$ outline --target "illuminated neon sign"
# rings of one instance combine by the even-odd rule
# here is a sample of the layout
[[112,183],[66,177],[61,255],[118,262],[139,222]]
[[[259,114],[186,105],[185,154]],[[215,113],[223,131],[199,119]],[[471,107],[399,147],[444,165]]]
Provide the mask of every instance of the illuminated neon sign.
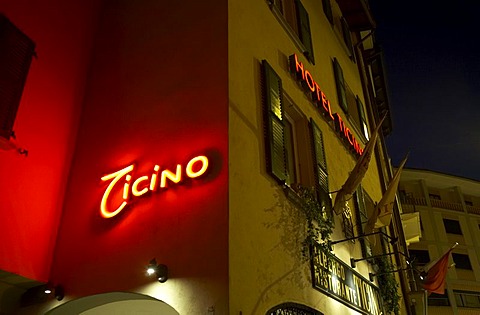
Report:
[[297,55],[295,54],[289,57],[291,71],[295,74],[297,79],[301,82],[306,91],[311,93],[311,99],[314,105],[324,117],[330,121],[334,119],[339,133],[346,141],[350,145],[351,149],[359,155],[362,155],[363,150],[352,132],[346,125],[341,117],[338,113],[332,113],[330,102],[322,90],[309,71],[304,69],[303,63],[299,61]]
[[[160,166],[155,164],[151,176],[145,175],[137,178],[133,181],[132,174],[135,166],[132,164],[120,170],[104,176],[100,179],[103,181],[111,180],[103,195],[101,202],[100,209],[101,216],[105,218],[112,218],[121,212],[134,197],[139,197],[150,191],[155,191],[159,188],[166,188],[168,181],[175,184],[180,183],[184,178],[183,173],[187,177],[192,179],[202,176],[207,171],[209,164],[207,156],[196,156],[190,160],[184,168],[179,164],[177,164],[174,172],[167,169],[160,171]],[[121,181],[123,184],[122,200],[119,206],[113,210],[109,208],[109,198],[114,188]]]

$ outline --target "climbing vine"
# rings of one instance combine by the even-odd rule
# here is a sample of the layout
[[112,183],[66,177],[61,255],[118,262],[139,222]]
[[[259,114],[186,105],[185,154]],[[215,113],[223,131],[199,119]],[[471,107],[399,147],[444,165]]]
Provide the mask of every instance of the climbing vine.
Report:
[[327,251],[330,251],[327,240],[328,241],[333,231],[334,222],[332,217],[328,215],[327,211],[318,200],[315,188],[313,187],[309,188],[307,187],[299,186],[296,190],[300,200],[300,207],[306,217],[306,236],[302,244],[302,253],[304,258],[309,258],[309,250],[311,246],[317,244]]
[[398,292],[398,284],[395,278],[393,270],[394,269],[388,258],[384,256],[375,258],[375,263],[378,269],[377,272],[377,278],[380,289],[381,287],[380,293],[382,297],[386,312],[390,314],[392,313],[398,315],[399,313],[399,306],[400,296]]

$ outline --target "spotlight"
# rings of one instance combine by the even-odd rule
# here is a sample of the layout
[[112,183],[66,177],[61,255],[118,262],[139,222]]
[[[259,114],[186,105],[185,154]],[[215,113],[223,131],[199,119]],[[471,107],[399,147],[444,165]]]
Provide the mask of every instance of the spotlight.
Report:
[[168,268],[166,265],[162,264],[157,264],[157,262],[155,258],[153,258],[149,263],[146,270],[147,275],[150,276],[155,275],[160,283],[165,283],[168,279]]

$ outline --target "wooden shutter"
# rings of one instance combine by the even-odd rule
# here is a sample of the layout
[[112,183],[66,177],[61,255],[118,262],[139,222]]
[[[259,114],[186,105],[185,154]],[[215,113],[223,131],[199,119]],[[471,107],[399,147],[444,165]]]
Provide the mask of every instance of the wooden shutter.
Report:
[[351,36],[350,29],[347,23],[346,19],[342,18],[341,21],[342,29],[342,33],[344,40],[345,43],[349,51],[349,56],[352,57],[353,57],[353,46]]
[[3,15],[0,14],[0,136],[9,139],[13,134],[13,127],[31,62],[32,58],[35,53],[35,43],[24,34]]
[[323,207],[325,207],[327,214],[331,215],[332,207],[332,203],[329,195],[328,178],[327,167],[325,155],[323,138],[322,133],[318,126],[314,122],[312,118],[310,121],[310,128],[312,136],[312,149],[314,165],[314,172],[315,184],[319,201]]
[[282,82],[280,78],[270,65],[264,59],[263,64],[263,89],[264,105],[265,127],[267,170],[274,178],[283,183],[286,179],[286,164],[284,138],[283,107]]
[[314,63],[313,45],[312,44],[311,33],[308,13],[307,12],[304,7],[299,0],[296,0],[297,16],[298,23],[299,27],[299,36],[306,49],[307,50],[303,52],[305,56],[310,62]]
[[338,99],[340,106],[345,110],[343,111],[348,112],[348,106],[344,79],[343,75],[343,71],[341,67],[336,58],[334,58],[334,72],[336,85],[337,89]]
[[323,9],[325,14],[331,25],[335,24],[334,23],[333,14],[331,5],[330,0],[323,0]]
[[[359,235],[364,235],[365,227],[368,220],[368,213],[367,208],[365,204],[363,189],[361,185],[359,185],[355,193],[354,201],[356,212],[357,231]],[[360,238],[360,241],[363,257],[368,257],[372,256],[372,251],[370,243],[368,238],[364,237],[365,238]]]

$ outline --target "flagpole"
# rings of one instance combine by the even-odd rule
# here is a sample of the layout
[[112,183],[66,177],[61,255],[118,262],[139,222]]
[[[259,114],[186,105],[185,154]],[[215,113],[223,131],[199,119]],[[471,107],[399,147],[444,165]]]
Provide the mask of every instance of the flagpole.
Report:
[[426,290],[424,290],[424,315],[428,315],[428,291]]

